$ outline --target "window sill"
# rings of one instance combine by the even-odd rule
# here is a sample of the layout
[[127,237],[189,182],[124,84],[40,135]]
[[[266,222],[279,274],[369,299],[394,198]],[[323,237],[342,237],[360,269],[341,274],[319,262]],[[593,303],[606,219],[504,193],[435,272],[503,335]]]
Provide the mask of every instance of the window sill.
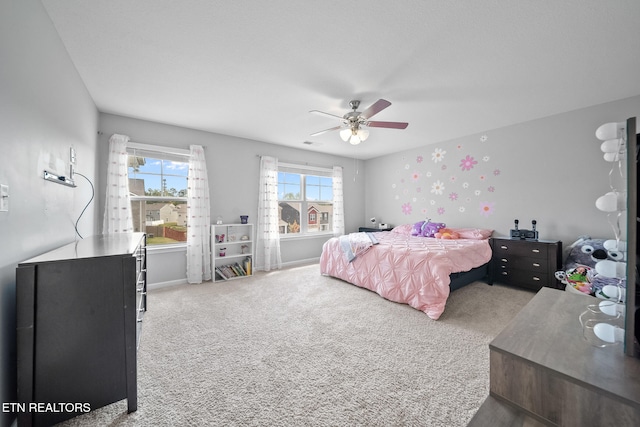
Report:
[[282,241],[295,240],[310,239],[315,238],[328,238],[333,237],[333,232],[328,232],[330,233],[320,233],[310,234],[296,235],[292,235],[280,236],[280,240]]
[[158,245],[147,245],[147,253],[162,253],[181,252],[186,251],[186,243],[184,244]]

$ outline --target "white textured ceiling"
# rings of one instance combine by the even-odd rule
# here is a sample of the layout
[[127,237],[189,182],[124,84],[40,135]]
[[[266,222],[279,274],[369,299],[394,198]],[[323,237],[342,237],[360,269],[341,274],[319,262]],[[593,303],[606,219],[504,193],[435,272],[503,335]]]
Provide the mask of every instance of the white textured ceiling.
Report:
[[[465,0],[269,0],[42,0],[72,59],[100,111],[316,151],[365,159],[640,94],[640,0]],[[338,120],[308,113],[315,109],[341,116],[349,110],[348,101],[359,98],[362,110],[381,97],[393,103],[373,119],[410,122],[406,130],[372,128],[370,138],[356,148],[342,141],[336,131],[311,138],[311,133],[340,124]]]

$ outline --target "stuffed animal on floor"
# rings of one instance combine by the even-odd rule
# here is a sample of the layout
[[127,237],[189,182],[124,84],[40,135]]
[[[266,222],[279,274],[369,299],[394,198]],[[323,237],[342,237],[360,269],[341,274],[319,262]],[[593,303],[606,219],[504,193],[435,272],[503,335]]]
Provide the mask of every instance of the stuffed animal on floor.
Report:
[[623,252],[626,247],[625,242],[616,242],[615,240],[593,239],[589,236],[582,236],[571,245],[567,254],[563,271],[556,273],[556,277],[564,283],[579,291],[604,299],[610,299],[602,292],[603,286],[612,285],[618,287],[626,288],[626,276],[620,273],[625,271],[625,265],[624,260],[627,255]]
[[451,229],[447,228],[443,228],[434,234],[435,239],[436,238],[441,239],[458,239],[460,238],[459,233]]

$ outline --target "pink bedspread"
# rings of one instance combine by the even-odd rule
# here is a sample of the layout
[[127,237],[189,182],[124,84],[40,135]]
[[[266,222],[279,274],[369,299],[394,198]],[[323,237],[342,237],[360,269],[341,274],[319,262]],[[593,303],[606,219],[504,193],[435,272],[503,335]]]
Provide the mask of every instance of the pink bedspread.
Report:
[[332,238],[324,244],[320,262],[321,274],[329,275],[370,290],[389,300],[407,304],[425,313],[432,319],[437,320],[443,312],[450,292],[450,274],[467,271],[487,263],[491,257],[491,250],[488,240],[459,239],[451,240],[409,236],[392,232],[379,232],[373,234],[380,243],[349,263],[341,248],[338,238]]

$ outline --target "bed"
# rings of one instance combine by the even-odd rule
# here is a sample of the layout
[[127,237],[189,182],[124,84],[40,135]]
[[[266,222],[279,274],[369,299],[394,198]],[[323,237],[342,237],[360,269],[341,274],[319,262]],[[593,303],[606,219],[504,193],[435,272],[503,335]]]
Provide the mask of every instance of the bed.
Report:
[[[407,304],[425,313],[432,319],[437,320],[443,312],[450,292],[485,276],[487,264],[491,258],[491,250],[488,240],[493,230],[474,229],[470,228],[458,229],[460,239],[443,239],[411,235],[411,225],[404,225],[395,228],[391,231],[368,233],[355,233],[345,236],[331,238],[324,244],[320,260],[321,274],[331,276],[370,290],[391,301]],[[352,254],[345,251],[346,239],[354,240],[358,243],[350,245],[355,249]],[[370,246],[363,243],[368,238],[371,242]]]

